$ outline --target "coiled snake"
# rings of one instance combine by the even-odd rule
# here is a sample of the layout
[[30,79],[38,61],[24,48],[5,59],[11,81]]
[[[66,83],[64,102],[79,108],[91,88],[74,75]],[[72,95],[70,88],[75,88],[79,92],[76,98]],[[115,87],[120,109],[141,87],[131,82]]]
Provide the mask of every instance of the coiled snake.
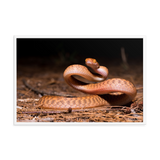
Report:
[[[123,105],[128,103],[132,101],[136,95],[137,92],[135,86],[129,81],[124,79],[116,78],[106,80],[106,79],[108,75],[108,70],[105,66],[100,66],[96,60],[91,58],[87,58],[85,61],[87,66],[91,67],[93,71],[97,73],[99,75],[96,75],[90,72],[85,66],[79,65],[71,65],[67,67],[63,74],[64,78],[68,85],[69,85],[75,89],[76,89],[85,93],[92,94],[88,96],[71,98],[58,96],[44,96],[39,99],[37,106],[40,106],[41,108],[58,110],[63,109],[80,109],[91,108],[106,105]],[[84,78],[90,81],[95,82],[100,82],[98,83],[94,83],[88,84],[81,81],[75,78],[74,75],[76,75]]]

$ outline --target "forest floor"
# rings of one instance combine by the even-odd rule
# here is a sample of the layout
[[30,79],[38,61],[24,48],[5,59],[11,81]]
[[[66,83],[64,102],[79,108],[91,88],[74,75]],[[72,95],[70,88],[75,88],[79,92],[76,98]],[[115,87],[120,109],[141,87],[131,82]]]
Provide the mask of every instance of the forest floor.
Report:
[[103,106],[90,109],[81,110],[65,111],[55,111],[47,109],[35,108],[34,106],[42,95],[47,95],[74,96],[78,97],[79,96],[86,96],[87,94],[82,93],[79,91],[75,90],[66,84],[63,78],[63,72],[66,66],[57,66],[41,64],[42,65],[29,65],[24,63],[18,64],[17,69],[17,95],[16,118],[16,122],[53,122],[51,123],[58,122],[107,122],[143,122],[143,65],[139,62],[128,65],[127,67],[122,64],[112,65],[114,64],[107,64],[106,66],[109,70],[109,74],[108,78],[121,78],[126,79],[130,81],[134,84],[137,89],[137,94],[135,98],[129,105],[123,106]]

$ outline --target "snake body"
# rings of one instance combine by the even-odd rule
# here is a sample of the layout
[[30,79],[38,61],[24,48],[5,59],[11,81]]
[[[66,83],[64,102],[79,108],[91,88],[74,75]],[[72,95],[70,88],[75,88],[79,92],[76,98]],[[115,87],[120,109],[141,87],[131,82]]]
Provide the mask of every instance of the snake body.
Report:
[[[98,73],[98,75],[96,75],[90,72],[85,66],[79,65],[71,65],[67,67],[63,74],[64,78],[68,85],[82,92],[90,94],[89,96],[80,97],[72,98],[56,96],[44,96],[39,99],[38,104],[41,108],[49,109],[53,109],[57,110],[66,109],[70,108],[75,109],[91,108],[106,105],[123,105],[128,103],[132,101],[135,97],[137,92],[135,86],[129,81],[124,79],[118,78],[116,78],[105,80],[107,78],[108,74],[108,70],[107,68],[103,66],[99,66],[98,62],[94,59],[90,58],[86,58],[86,65],[90,67],[91,67],[94,72]],[[90,81],[95,82],[100,82],[98,83],[93,83],[87,84],[75,78],[74,75],[76,75],[84,78]]]

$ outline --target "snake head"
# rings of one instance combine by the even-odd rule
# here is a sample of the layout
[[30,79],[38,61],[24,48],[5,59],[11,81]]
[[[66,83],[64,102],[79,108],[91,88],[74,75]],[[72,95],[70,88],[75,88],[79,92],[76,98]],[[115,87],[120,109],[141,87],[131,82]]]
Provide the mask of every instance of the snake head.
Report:
[[97,59],[90,58],[86,58],[85,61],[86,65],[92,68],[93,69],[98,69],[100,67],[99,63],[95,60]]

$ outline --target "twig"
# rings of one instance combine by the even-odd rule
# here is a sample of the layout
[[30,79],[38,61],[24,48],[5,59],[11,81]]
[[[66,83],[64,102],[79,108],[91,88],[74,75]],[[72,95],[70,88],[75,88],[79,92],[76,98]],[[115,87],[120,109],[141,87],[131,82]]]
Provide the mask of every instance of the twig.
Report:
[[38,99],[26,98],[28,99],[19,99],[16,101],[23,102],[29,102],[27,103],[31,102],[36,101],[36,102],[40,100]]
[[18,106],[16,106],[17,108],[22,109],[22,107]]
[[126,69],[130,68],[129,67],[129,65],[128,65],[126,56],[124,47],[122,47],[121,50],[121,55],[123,63],[123,67]]
[[42,91],[38,90],[34,88],[28,84],[28,80],[22,79],[24,85],[28,88],[35,92],[35,93],[44,95],[45,93]]
[[63,111],[23,111],[25,112],[20,112],[20,114],[49,114],[62,113],[67,113]]
[[140,87],[136,88],[136,90],[140,90],[144,88],[143,87]]
[[61,96],[68,97],[74,97],[76,96],[66,94],[58,93],[59,92],[54,92],[50,93],[38,90],[37,89],[33,87],[28,84],[28,80],[22,79],[24,80],[22,80],[25,86],[35,92],[36,94],[49,95]]
[[121,51],[121,55],[123,63],[126,63],[127,65],[127,59],[125,54],[125,50],[122,46]]

